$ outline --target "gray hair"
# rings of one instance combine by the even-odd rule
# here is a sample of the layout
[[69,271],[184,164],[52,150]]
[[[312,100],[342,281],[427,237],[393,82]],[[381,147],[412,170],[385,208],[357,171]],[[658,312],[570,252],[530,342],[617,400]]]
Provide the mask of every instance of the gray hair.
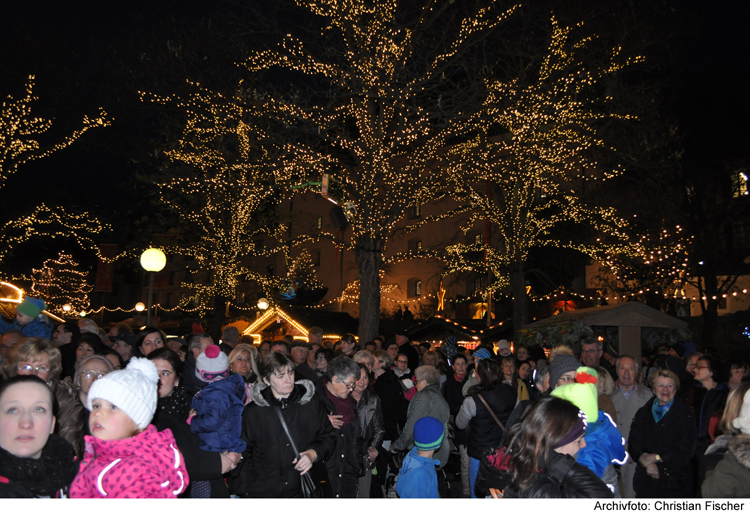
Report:
[[390,356],[386,351],[382,350],[377,350],[372,353],[375,360],[382,361],[384,366],[383,369],[386,370],[392,366],[393,362]]
[[239,331],[236,326],[228,325],[222,331],[222,336],[223,340],[229,340],[235,342],[239,340]]
[[210,339],[212,342],[212,337],[205,333],[199,333],[193,335],[190,339],[188,344],[188,348],[191,352],[195,349],[199,349],[202,345],[202,341],[205,339]]
[[436,368],[432,366],[421,366],[415,369],[415,377],[417,381],[423,380],[429,385],[435,384],[439,384],[440,380],[440,374]]
[[588,337],[588,338],[583,339],[580,343],[581,346],[586,345],[596,344],[597,348],[596,348],[598,352],[602,352],[603,350],[602,342],[597,339],[592,337]]
[[94,334],[98,336],[98,331],[99,329],[97,325],[92,319],[79,319],[78,323],[79,329],[80,327],[81,332],[88,332]]
[[621,355],[616,359],[615,366],[615,371],[619,370],[619,366],[621,362],[622,359],[629,359],[633,361],[635,365],[636,371],[636,379],[639,374],[641,369],[641,365],[633,356],[627,355]]
[[340,382],[344,382],[351,377],[356,380],[360,378],[360,366],[353,360],[344,356],[339,356],[328,363],[328,376],[332,381],[334,377],[338,377]]
[[356,363],[365,362],[369,362],[370,364],[374,364],[374,359],[373,355],[370,351],[366,350],[361,350],[356,352],[352,358]]

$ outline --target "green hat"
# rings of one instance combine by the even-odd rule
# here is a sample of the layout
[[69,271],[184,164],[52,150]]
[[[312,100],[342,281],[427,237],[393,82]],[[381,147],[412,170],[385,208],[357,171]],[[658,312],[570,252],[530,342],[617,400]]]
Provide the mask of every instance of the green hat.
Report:
[[598,396],[596,385],[598,378],[596,370],[588,367],[581,367],[576,370],[576,382],[555,388],[551,393],[552,396],[567,400],[579,407],[586,415],[586,419],[589,424],[595,423],[598,419]]
[[16,311],[20,312],[34,319],[40,314],[42,310],[46,309],[46,303],[42,300],[30,297],[25,297],[23,301],[16,307]]

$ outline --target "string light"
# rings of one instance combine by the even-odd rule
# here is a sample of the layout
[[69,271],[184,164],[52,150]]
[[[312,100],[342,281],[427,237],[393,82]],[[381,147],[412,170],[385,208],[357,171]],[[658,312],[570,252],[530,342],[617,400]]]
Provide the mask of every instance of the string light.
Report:
[[[41,269],[33,269],[33,282],[30,294],[44,299],[48,306],[48,310],[60,314],[65,314],[67,310],[76,313],[87,310],[89,306],[89,293],[93,290],[93,286],[87,282],[89,271],[78,270],[79,264],[73,260],[71,255],[61,252],[57,259],[49,259],[44,262]],[[67,305],[68,309],[63,308]]]

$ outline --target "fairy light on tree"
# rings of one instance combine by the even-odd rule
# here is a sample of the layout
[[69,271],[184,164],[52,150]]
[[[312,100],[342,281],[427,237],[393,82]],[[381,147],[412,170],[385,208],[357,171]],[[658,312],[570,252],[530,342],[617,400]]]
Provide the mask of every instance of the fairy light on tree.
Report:
[[93,285],[89,284],[87,280],[90,271],[80,269],[78,264],[69,253],[61,252],[57,259],[49,259],[44,262],[41,269],[33,269],[33,282],[31,290],[31,296],[38,296],[44,299],[50,311],[66,316],[70,312],[76,313],[89,309],[89,294],[93,289]]

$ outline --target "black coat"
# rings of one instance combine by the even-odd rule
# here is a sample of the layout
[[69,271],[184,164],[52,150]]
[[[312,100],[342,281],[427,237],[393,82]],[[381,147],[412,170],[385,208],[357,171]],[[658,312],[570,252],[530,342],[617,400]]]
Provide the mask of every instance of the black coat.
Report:
[[[692,497],[691,482],[691,468],[690,461],[696,447],[696,429],[692,415],[681,398],[676,397],[670,409],[657,423],[652,414],[652,405],[656,397],[652,397],[635,415],[628,439],[628,450],[633,460],[637,464],[633,482],[633,487],[638,498],[646,498],[667,497],[671,498]],[[642,453],[659,454],[663,461],[656,464],[659,470],[659,479],[655,479],[648,475],[645,468],[638,461]]]
[[[338,429],[334,429],[336,440],[335,448],[332,455],[326,461],[329,482],[331,487],[332,497],[337,498],[356,498],[358,490],[358,481],[363,472],[363,441],[362,432],[356,408],[356,402],[350,395],[346,401],[351,403],[355,418],[349,423]],[[327,414],[333,415],[337,413],[333,403],[326,394],[328,388],[324,386],[318,389],[318,396],[327,408]]]
[[501,423],[505,426],[516,404],[517,398],[517,392],[512,386],[500,382],[496,387],[489,391],[482,390],[470,391],[470,395],[474,400],[476,408],[476,414],[471,420],[468,432],[467,450],[470,457],[477,459],[481,459],[496,448],[502,443],[504,432],[492,416],[489,411],[476,394],[481,394]]
[[[462,381],[457,381],[452,373],[448,372],[447,378],[442,387],[442,392],[445,399],[448,403],[450,410],[450,415],[454,420],[459,411],[464,399],[462,388],[470,377],[467,373]],[[466,445],[466,431],[457,427],[453,427],[454,438],[454,444],[459,445]]]
[[243,438],[248,445],[244,455],[244,462],[234,483],[235,491],[242,497],[299,497],[301,493],[299,472],[294,468],[293,462],[297,455],[292,448],[273,407],[279,407],[298,450],[303,451],[312,449],[318,454],[314,465],[318,466],[331,456],[336,444],[336,434],[330,422],[325,404],[316,396],[313,384],[309,381],[302,381],[295,384],[293,392],[285,399],[279,401],[274,398],[271,388],[259,381],[252,388],[253,402],[246,406],[243,415]]
[[406,422],[406,417],[408,406],[408,402],[404,397],[403,389],[401,384],[395,374],[392,370],[388,370],[377,378],[373,386],[374,393],[381,399],[381,407],[383,412],[385,431],[385,440],[394,440],[398,439],[401,430]]
[[574,458],[568,455],[564,455],[553,451],[550,455],[550,469],[543,473],[538,473],[527,486],[517,491],[511,487],[513,475],[512,471],[499,469],[489,464],[486,457],[482,458],[475,486],[475,492],[478,497],[482,498],[489,494],[490,487],[500,490],[505,489],[505,498],[613,498],[612,491],[588,468],[576,462]]
[[711,390],[707,390],[701,386],[696,388],[694,399],[694,407],[698,440],[696,452],[697,456],[702,456],[711,442],[709,434],[709,425],[711,417],[716,413],[720,415],[723,412],[729,392],[725,383],[721,383]]

